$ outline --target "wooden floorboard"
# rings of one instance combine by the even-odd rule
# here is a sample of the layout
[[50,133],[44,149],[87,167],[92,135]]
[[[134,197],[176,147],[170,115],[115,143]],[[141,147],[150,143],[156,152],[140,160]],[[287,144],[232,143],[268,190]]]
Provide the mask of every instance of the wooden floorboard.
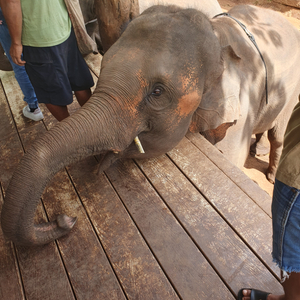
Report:
[[[140,166],[158,192],[167,204],[170,209],[200,249],[206,256],[214,268],[233,291],[237,292],[244,283],[245,278],[248,278],[248,285],[257,287],[261,289],[268,289],[280,291],[281,287],[274,277],[260,260],[255,253],[252,252],[232,227],[228,224],[228,220],[224,219],[218,210],[213,207],[202,193],[194,186],[192,182],[187,181],[184,175],[165,155],[154,160],[143,161],[139,161]],[[185,162],[174,155],[181,146],[181,144],[168,154],[174,159],[177,164],[182,166]],[[199,170],[197,164],[192,164],[200,181],[202,177],[211,176]],[[219,184],[224,184],[221,180]]]
[[[1,254],[0,258],[1,262],[0,265],[0,299],[8,299],[8,295],[12,299],[25,299],[24,297],[22,284],[17,260],[14,246],[10,243],[6,243],[3,234],[0,230],[0,254]],[[3,196],[0,192],[0,211],[3,203]]]
[[250,181],[247,175],[237,168],[232,168],[232,165],[228,163],[225,157],[221,153],[217,151],[213,151],[213,145],[204,141],[200,136],[200,134],[196,134],[188,133],[186,137],[207,157],[225,174],[234,181],[235,184],[242,189],[242,191],[246,194],[259,206],[271,217],[271,199],[268,193],[261,189],[257,189],[257,183]]
[[[178,146],[167,154],[154,159],[119,161],[103,173],[98,175],[98,164],[96,158],[90,157],[66,168],[55,175],[45,190],[36,214],[36,222],[55,219],[56,215],[63,213],[79,218],[70,234],[48,245],[34,248],[15,246],[4,238],[0,230],[0,299],[24,300],[43,299],[125,299],[158,300],[179,299],[234,299],[240,287],[249,286],[278,293],[282,292],[278,270],[271,260],[271,230],[270,197],[238,169],[230,163],[211,145],[199,135],[189,134]],[[45,117],[43,121],[33,122],[23,117],[22,112],[25,102],[12,72],[0,72],[1,83],[0,88],[0,210],[10,178],[23,154],[31,145],[33,141],[57,123],[45,107],[41,105]],[[91,55],[86,58],[96,82],[102,57]],[[70,107],[71,114],[80,107],[75,100]]]
[[[23,283],[19,285],[24,287],[24,294],[27,299],[47,299],[50,295],[51,299],[58,299],[62,297],[66,299],[74,299],[72,290],[59,254],[54,243],[43,248],[27,249],[24,247],[17,247],[13,258],[19,272],[20,281]],[[1,166],[5,172],[1,172],[1,185],[6,189],[9,179],[5,175],[12,174],[23,153],[23,146],[16,129],[10,126],[14,122],[7,122],[5,129],[11,130],[11,134],[2,139],[1,137],[1,155],[2,159]],[[12,92],[14,84],[12,84],[7,90],[6,94],[7,98],[1,97],[1,103],[8,103],[9,97],[13,100],[20,102],[20,92],[16,85],[16,93]],[[9,285],[5,285],[0,288],[4,296],[2,299],[10,299],[11,291]],[[36,215],[36,221],[45,220],[45,214],[41,205],[40,205]],[[2,116],[7,119],[11,119],[12,116],[8,108]],[[2,246],[8,248],[13,248],[12,244],[6,242],[2,238]],[[8,75],[9,82],[14,82],[14,78]],[[54,286],[62,287],[54,290]],[[23,132],[29,129],[24,127]],[[5,80],[2,82],[5,88]],[[38,289],[37,286],[44,287]],[[10,108],[15,107],[12,104]],[[15,141],[11,144],[12,139]]]
[[[257,205],[227,176],[223,172],[219,172],[219,168],[214,164],[206,159],[193,144],[188,142],[188,140],[184,138],[180,144],[169,154],[171,158],[177,162],[179,166],[207,199],[219,213],[230,224],[261,258],[274,272],[279,272],[273,262],[272,264],[271,252],[272,226],[270,217]],[[203,138],[203,143],[207,142]],[[193,160],[193,164],[189,163]]]
[[[67,237],[58,241],[58,250],[55,244],[51,244],[54,248],[50,250],[46,247],[50,253],[56,252],[56,259],[50,260],[51,255],[47,252],[45,254],[45,261],[50,264],[44,266],[45,272],[35,272],[33,275],[25,276],[24,281],[25,289],[28,293],[30,299],[64,299],[72,299],[76,296],[77,299],[109,299],[122,299],[123,292],[109,263],[103,250],[99,244],[96,234],[86,235],[86,232],[93,232],[93,228],[87,217],[84,209],[79,198],[67,173],[63,170],[57,174],[45,191],[43,195],[43,204],[50,220],[63,211],[69,215],[76,214],[79,226],[75,228],[75,240],[70,241]],[[40,134],[47,131],[42,122],[33,123],[31,127],[23,126],[26,119],[17,119],[16,122],[20,137],[24,147],[25,151],[37,137]],[[24,104],[16,99],[15,94],[7,88],[7,93],[8,99],[13,115],[18,116]],[[35,294],[37,284],[33,284],[38,280],[48,282],[44,289],[37,289],[48,294],[45,295]],[[53,126],[56,122],[49,114],[45,114],[45,120],[44,124],[49,127]],[[66,284],[70,285],[69,292],[66,287],[60,289],[53,289],[53,286],[58,286],[62,285],[64,281],[63,277],[65,277]],[[82,278],[87,276],[85,265],[89,266],[89,272],[88,277],[95,279],[93,280],[83,281]],[[29,258],[26,262],[36,270],[35,264]],[[63,261],[59,267],[54,265],[61,257]],[[7,85],[9,80],[3,79],[3,86]],[[49,289],[53,294],[61,291],[59,295],[55,294],[49,295]],[[36,261],[43,261],[42,257],[38,257]],[[29,282],[26,287],[26,278],[30,278]],[[33,293],[29,292],[32,287]],[[53,271],[52,266],[56,267]],[[24,268],[28,270],[29,266]],[[67,274],[64,268],[67,268]],[[57,283],[52,280],[53,278]]]
[[179,299],[168,281],[160,267],[128,213],[117,194],[105,175],[97,175],[97,171],[98,167],[95,159],[90,158],[78,164],[71,166],[70,173],[75,184],[77,190],[80,195],[92,221],[96,229],[100,240],[123,287],[124,291],[129,299]]
[[135,165],[131,161],[127,160],[123,164],[119,163],[107,170],[108,175],[139,229],[142,233],[152,251],[180,295],[184,299],[218,299],[220,296],[223,299],[233,299],[232,295],[222,283],[220,279],[202,254],[189,237],[173,215],[150,184]]

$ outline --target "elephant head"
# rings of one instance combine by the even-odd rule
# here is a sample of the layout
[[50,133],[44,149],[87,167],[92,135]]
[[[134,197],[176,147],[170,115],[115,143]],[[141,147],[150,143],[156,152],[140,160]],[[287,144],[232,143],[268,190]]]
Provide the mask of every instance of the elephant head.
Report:
[[[61,214],[55,221],[38,225],[33,222],[36,207],[45,187],[54,174],[67,165],[91,155],[101,155],[102,159],[100,169],[105,169],[118,158],[148,158],[162,154],[172,149],[184,136],[190,127],[193,116],[204,99],[206,94],[213,95],[212,86],[219,81],[223,71],[222,50],[208,18],[198,11],[191,9],[184,10],[174,6],[154,6],[132,21],[119,39],[106,53],[103,58],[100,75],[95,92],[91,98],[84,106],[71,116],[58,124],[35,142],[24,156],[14,174],[7,190],[1,218],[3,232],[6,237],[19,244],[37,245],[47,243],[69,232],[76,220]],[[140,154],[133,141],[137,136],[146,153]]]

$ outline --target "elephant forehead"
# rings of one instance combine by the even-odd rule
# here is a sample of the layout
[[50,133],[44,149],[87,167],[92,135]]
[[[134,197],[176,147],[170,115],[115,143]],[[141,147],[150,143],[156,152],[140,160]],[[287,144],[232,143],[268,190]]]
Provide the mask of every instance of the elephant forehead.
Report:
[[199,80],[199,70],[196,71],[196,69],[194,66],[188,65],[185,68],[184,72],[179,76],[179,80],[181,84],[182,92],[185,93],[189,93],[197,88]]
[[110,47],[110,48],[105,54],[102,61],[102,65],[106,65],[110,66],[112,64],[120,64],[118,67],[122,66],[123,64],[128,65],[132,65],[134,62],[136,66],[136,62],[141,61],[142,57],[145,55],[144,52],[142,45],[136,46],[131,43],[130,40],[118,40],[115,44]]
[[141,70],[139,70],[136,75],[135,78],[138,82],[140,84],[136,85],[139,87],[135,91],[131,96],[130,103],[131,101],[130,109],[130,113],[134,115],[137,115],[138,113],[138,108],[140,103],[144,97],[145,91],[148,85],[148,83],[143,75]]
[[142,94],[142,90],[148,87],[148,83],[149,84],[146,79],[144,74],[143,73],[142,69],[139,69],[137,73],[137,79],[139,82],[140,87],[140,91]]

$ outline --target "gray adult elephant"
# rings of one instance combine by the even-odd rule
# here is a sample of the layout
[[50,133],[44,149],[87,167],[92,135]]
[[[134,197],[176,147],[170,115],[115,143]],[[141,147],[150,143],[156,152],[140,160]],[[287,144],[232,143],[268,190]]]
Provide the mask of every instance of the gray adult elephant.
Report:
[[[259,53],[241,27],[233,20],[226,16],[209,19],[200,11],[175,7],[156,6],[150,8],[131,22],[121,36],[104,55],[97,87],[91,99],[78,111],[58,124],[35,142],[22,159],[9,184],[1,216],[1,222],[4,235],[18,244],[32,245],[45,244],[68,233],[77,220],[61,214],[53,222],[35,225],[33,220],[39,199],[50,179],[63,167],[91,155],[102,155],[101,170],[106,169],[116,160],[122,158],[146,158],[159,155],[172,149],[184,136],[188,130],[202,132],[228,157],[238,164],[243,163],[248,153],[252,133],[260,133],[268,130],[272,149],[269,170],[275,170],[282,143],[283,133],[287,120],[300,92],[300,69],[294,67],[300,64],[300,33],[282,17],[275,12],[251,6],[236,6],[229,13],[244,23],[255,36],[267,66],[268,74],[268,104],[266,104],[265,76],[266,72]],[[134,141],[138,136],[146,154],[139,153]]]

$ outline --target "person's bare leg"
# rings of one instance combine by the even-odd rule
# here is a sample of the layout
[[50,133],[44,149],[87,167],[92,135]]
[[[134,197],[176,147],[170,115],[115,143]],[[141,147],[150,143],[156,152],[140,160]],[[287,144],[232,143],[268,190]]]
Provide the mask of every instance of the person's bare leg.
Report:
[[74,93],[78,102],[80,105],[81,106],[82,106],[88,101],[91,96],[91,90],[89,89],[85,90],[79,91],[74,91]]
[[61,106],[50,104],[46,104],[46,106],[53,116],[59,121],[61,121],[69,116],[69,112],[68,111],[67,106]]
[[[281,295],[276,295],[272,294],[268,295],[267,300],[300,300],[300,273],[295,273],[293,272],[289,274],[289,278],[286,278],[282,284],[285,294]],[[250,296],[251,290],[246,290],[246,288],[243,292],[244,297],[241,299],[246,300],[250,300]]]
[[300,300],[300,273],[297,273],[291,272],[288,279],[287,277],[286,279],[282,284],[283,287],[285,292],[285,297],[282,299],[287,300]]

